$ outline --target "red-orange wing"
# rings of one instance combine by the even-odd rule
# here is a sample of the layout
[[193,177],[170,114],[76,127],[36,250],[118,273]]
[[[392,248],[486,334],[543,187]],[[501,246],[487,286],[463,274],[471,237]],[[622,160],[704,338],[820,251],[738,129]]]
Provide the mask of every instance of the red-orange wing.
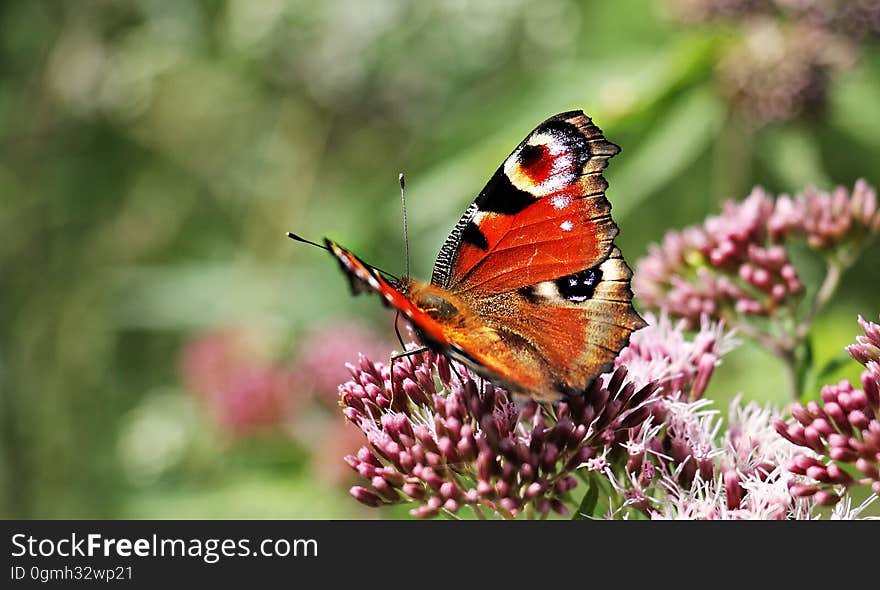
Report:
[[352,253],[328,239],[324,239],[328,250],[334,255],[349,280],[353,293],[372,292],[378,293],[382,298],[385,304],[398,310],[437,347],[445,348],[450,346],[450,342],[443,326],[415,305],[403,290],[396,285],[392,285],[374,268],[368,265]]
[[471,296],[506,292],[567,276],[597,265],[607,258],[618,230],[610,215],[610,205],[604,195],[607,184],[602,174],[609,158],[618,153],[619,148],[605,139],[600,129],[582,111],[573,111],[555,116],[541,123],[512,152],[464,214],[443,246],[435,264],[432,283],[458,293],[470,292]]

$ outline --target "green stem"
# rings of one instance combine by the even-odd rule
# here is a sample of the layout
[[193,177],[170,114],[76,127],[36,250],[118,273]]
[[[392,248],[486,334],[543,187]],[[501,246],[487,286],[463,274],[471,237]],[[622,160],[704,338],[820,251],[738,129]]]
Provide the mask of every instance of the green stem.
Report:
[[840,283],[843,273],[844,265],[836,261],[831,261],[828,266],[827,272],[825,277],[811,304],[809,311],[799,324],[796,330],[796,336],[799,342],[807,337],[812,327],[813,322],[821,311],[830,300]]
[[787,387],[789,391],[790,397],[794,401],[799,400],[802,386],[801,379],[802,372],[799,369],[797,359],[793,350],[779,350],[774,351],[781,360],[784,368]]

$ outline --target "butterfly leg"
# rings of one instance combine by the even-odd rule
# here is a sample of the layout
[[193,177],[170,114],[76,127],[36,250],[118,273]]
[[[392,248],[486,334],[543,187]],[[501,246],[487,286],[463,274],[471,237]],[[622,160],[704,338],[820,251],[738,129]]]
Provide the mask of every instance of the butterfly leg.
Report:
[[408,357],[410,360],[410,368],[414,371],[416,367],[411,357],[418,354],[430,351],[429,347],[421,346],[413,349],[407,350],[406,345],[400,333],[398,322],[400,315],[397,311],[394,324],[395,332],[403,350],[404,351],[390,356],[390,363],[392,398],[392,404],[393,399],[396,394],[395,388],[394,371],[394,361]]
[[[416,348],[411,351],[407,351],[406,343],[404,341],[400,332],[399,325],[400,312],[398,310],[395,315],[394,325],[395,333],[403,351],[405,351],[392,357],[392,361],[396,358],[402,358],[430,350],[427,347],[423,346]],[[415,367],[411,359],[410,358],[411,367],[414,371]]]
[[421,346],[415,349],[407,350],[404,352],[395,354],[391,356],[391,361],[397,360],[403,358],[409,357],[426,352],[430,352],[429,347]]
[[450,368],[455,375],[456,375],[462,387],[464,388],[465,384],[463,378],[459,372],[456,368],[454,363],[451,358],[450,360],[449,358],[449,364]]

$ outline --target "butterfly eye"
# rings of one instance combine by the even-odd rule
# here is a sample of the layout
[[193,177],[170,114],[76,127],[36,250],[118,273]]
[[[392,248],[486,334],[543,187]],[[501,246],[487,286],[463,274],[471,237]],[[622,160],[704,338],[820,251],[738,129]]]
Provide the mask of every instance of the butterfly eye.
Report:
[[438,319],[450,319],[459,313],[458,308],[444,297],[434,293],[427,293],[418,297],[415,302],[421,310],[433,318]]

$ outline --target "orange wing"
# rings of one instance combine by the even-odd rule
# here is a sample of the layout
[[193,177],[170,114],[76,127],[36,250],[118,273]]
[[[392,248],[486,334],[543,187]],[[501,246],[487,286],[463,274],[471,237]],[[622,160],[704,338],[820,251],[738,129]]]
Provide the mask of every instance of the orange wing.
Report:
[[533,130],[508,157],[458,223],[442,248],[435,265],[432,283],[455,292],[473,291],[482,295],[509,291],[568,275],[596,265],[607,258],[618,230],[611,218],[610,205],[604,196],[607,183],[602,175],[608,159],[620,150],[617,146],[605,140],[600,130],[580,110],[553,116]]
[[597,376],[610,369],[617,354],[627,343],[631,333],[646,324],[631,306],[630,271],[615,247],[605,261],[595,267],[560,280],[548,281],[514,291],[473,299],[466,293],[456,294],[435,286],[415,284],[410,296],[418,309],[431,311],[439,308],[437,301],[445,302],[442,306],[455,311],[437,317],[447,343],[440,351],[470,366],[474,371],[514,392],[540,400],[552,401],[562,396],[581,394]]

